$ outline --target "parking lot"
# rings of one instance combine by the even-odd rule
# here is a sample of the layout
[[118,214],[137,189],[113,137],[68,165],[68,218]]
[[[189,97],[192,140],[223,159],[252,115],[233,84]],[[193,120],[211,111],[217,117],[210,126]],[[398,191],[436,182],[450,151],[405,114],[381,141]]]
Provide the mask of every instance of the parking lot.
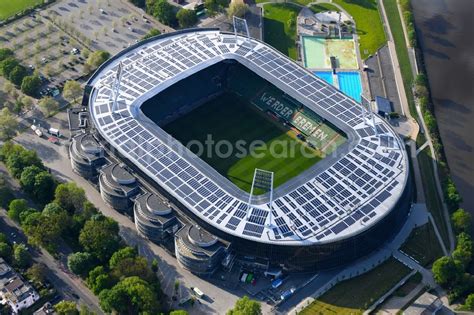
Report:
[[163,32],[168,32],[173,30],[169,27],[162,25],[142,10],[132,5],[129,1],[121,0],[71,0],[67,1],[60,1],[41,14],[49,17],[58,26],[81,40],[86,46],[92,50],[103,50],[107,51],[113,55],[133,44],[140,40],[150,29],[155,28]]
[[58,1],[54,4],[42,10],[0,28],[0,45],[13,50],[17,59],[32,72],[36,70],[44,80],[42,92],[55,97],[60,91],[55,88],[62,88],[65,81],[80,78],[90,70],[85,65],[87,58],[91,52],[98,50],[104,50],[113,55],[138,41],[152,28],[156,28],[163,32],[171,31],[172,29],[162,25],[128,2],[120,0],[109,1],[101,0],[72,0],[68,1]]

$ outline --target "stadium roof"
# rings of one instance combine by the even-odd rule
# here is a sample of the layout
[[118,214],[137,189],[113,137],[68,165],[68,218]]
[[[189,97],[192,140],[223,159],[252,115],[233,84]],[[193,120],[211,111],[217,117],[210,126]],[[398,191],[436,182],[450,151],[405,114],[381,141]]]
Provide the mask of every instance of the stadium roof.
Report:
[[[318,78],[271,47],[257,40],[240,37],[213,29],[192,29],[160,36],[138,43],[111,59],[98,70],[88,83],[92,88],[89,103],[92,119],[99,133],[116,149],[202,220],[227,233],[255,241],[284,245],[307,245],[331,242],[352,236],[369,228],[392,210],[403,193],[408,177],[408,164],[404,144],[386,122],[379,117],[375,116],[376,134],[371,121],[361,117],[361,106],[337,89]],[[267,80],[346,133],[348,141],[331,155],[275,190],[272,215],[269,215],[268,197],[253,198],[250,216],[246,215],[249,196],[188,150],[149,119],[139,110],[142,103],[173,84],[199,71],[225,59],[234,59]],[[112,113],[112,84],[120,62],[123,66],[122,84],[117,113]]]

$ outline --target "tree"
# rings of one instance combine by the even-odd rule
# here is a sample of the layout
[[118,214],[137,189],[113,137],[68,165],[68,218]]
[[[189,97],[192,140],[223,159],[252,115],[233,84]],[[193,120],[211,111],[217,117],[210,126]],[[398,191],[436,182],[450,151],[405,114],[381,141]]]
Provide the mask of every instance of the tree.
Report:
[[9,80],[13,83],[18,86],[21,86],[22,82],[24,77],[27,76],[27,72],[26,68],[21,65],[18,65],[14,68],[13,68],[8,77]]
[[25,97],[22,97],[21,101],[26,109],[28,109],[28,110],[33,108],[34,104],[34,102],[32,98],[28,96],[23,96]]
[[20,145],[14,144],[11,142],[6,142],[0,149],[0,158],[6,165],[9,171],[16,179],[20,178],[23,171],[26,167],[35,165],[40,168],[45,169],[41,161],[38,157],[35,151],[31,150],[26,150]]
[[453,213],[451,217],[455,231],[458,233],[464,232],[468,233],[470,231],[471,225],[471,216],[468,212],[461,208],[460,208]]
[[158,261],[155,257],[152,262],[151,269],[152,271],[156,273],[159,270]]
[[167,25],[172,26],[176,23],[176,19],[175,8],[165,0],[158,0],[154,2],[152,1],[147,1],[147,9],[148,7],[150,13],[154,16],[161,22]]
[[38,95],[39,93],[39,89],[41,85],[41,81],[39,77],[35,75],[31,75],[33,76],[28,76],[24,77],[22,82],[21,85],[21,91],[25,94],[33,97]]
[[54,195],[54,191],[56,186],[56,182],[51,174],[45,171],[44,171],[35,176],[35,181],[33,191],[33,195],[36,200],[41,204],[45,204],[53,199]]
[[260,315],[262,314],[261,307],[260,303],[254,300],[249,299],[248,296],[244,296],[244,297],[236,301],[234,308],[228,311],[226,315]]
[[240,17],[244,17],[244,16],[248,10],[248,5],[242,2],[231,2],[227,12],[229,18],[232,19],[233,16]]
[[219,9],[219,5],[217,0],[205,0],[204,3],[205,9],[206,7],[207,13],[208,15],[213,16],[216,14]]
[[144,8],[145,6],[145,0],[129,0],[131,3],[140,8]]
[[14,198],[14,196],[10,190],[5,184],[3,176],[0,173],[0,207],[4,208],[8,208],[8,207],[10,203]]
[[54,249],[57,245],[57,242],[62,232],[66,227],[69,218],[64,210],[61,209],[56,212],[53,207],[47,210],[47,215],[39,212],[32,212],[22,220],[22,226],[25,232],[28,236],[29,242],[35,245],[44,246],[50,249]]
[[474,309],[474,294],[469,294],[466,299],[464,305],[467,310],[473,311]]
[[80,243],[86,251],[90,253],[103,262],[107,261],[119,247],[121,238],[118,234],[119,230],[118,224],[113,219],[100,215],[96,215],[86,222],[80,233],[79,240]]
[[95,69],[97,68],[108,59],[109,59],[110,55],[108,52],[104,51],[98,50],[89,55],[88,59],[87,59],[86,63],[90,68],[91,69]]
[[91,254],[86,252],[75,252],[77,253],[69,254],[67,264],[69,269],[74,273],[83,277],[88,274],[90,270],[94,267],[93,262],[94,264],[94,260]]
[[109,265],[110,269],[112,269],[118,266],[123,260],[128,258],[132,259],[136,258],[138,254],[136,250],[132,247],[127,246],[115,252],[111,257],[109,261]]
[[462,270],[456,264],[454,260],[450,257],[445,256],[440,258],[433,263],[432,270],[435,281],[442,286],[447,287],[452,287],[459,279],[462,274]]
[[96,313],[94,312],[89,310],[86,305],[82,304],[81,304],[80,308],[79,315],[96,315]]
[[16,129],[18,124],[15,118],[7,107],[4,107],[0,112],[0,140],[8,140],[12,138],[16,135]]
[[79,313],[77,309],[77,306],[75,302],[63,300],[54,306],[54,309],[58,315],[78,315]]
[[20,179],[20,184],[23,190],[29,194],[33,194],[36,177],[39,174],[44,171],[44,170],[35,165],[33,165],[25,168],[21,174]]
[[144,313],[157,313],[159,310],[159,306],[156,294],[151,286],[145,281],[137,277],[129,277],[122,280],[111,289],[103,290],[99,295],[100,304],[104,311],[109,312],[115,311],[119,313],[133,314]]
[[46,277],[46,275],[47,269],[45,265],[40,263],[35,263],[26,271],[26,275],[28,279],[38,284],[44,284]]
[[150,283],[158,283],[156,275],[151,269],[148,264],[146,258],[139,256],[131,258],[132,257],[127,257],[119,260],[110,273],[111,277],[117,281],[124,278],[133,276],[137,276],[142,279]]
[[196,24],[197,20],[197,16],[195,11],[193,10],[184,9],[182,8],[177,12],[176,17],[181,28],[187,28],[192,26]]
[[83,92],[82,88],[79,82],[72,80],[70,80],[65,83],[63,90],[63,97],[68,100],[74,102],[72,103],[76,103],[77,98],[81,97]]
[[53,112],[58,110],[59,108],[59,103],[53,98],[49,96],[47,96],[40,100],[39,104],[38,104],[42,112],[47,116],[51,115]]
[[13,57],[14,55],[13,51],[11,49],[5,48],[0,48],[0,61],[2,61],[10,57]]
[[5,78],[9,78],[10,75],[14,68],[20,65],[18,61],[14,58],[13,57],[9,57],[0,62],[0,74],[4,76]]
[[31,256],[27,248],[24,244],[16,244],[14,245],[13,254],[13,258],[14,264],[20,268],[24,268],[28,267],[31,263]]
[[26,199],[15,199],[10,202],[8,209],[8,216],[13,220],[17,222],[20,222],[20,217],[21,213],[29,209]]
[[55,202],[60,205],[63,209],[67,210],[69,214],[79,213],[83,210],[84,204],[87,200],[84,189],[80,188],[73,182],[64,183],[60,184],[56,187],[55,194]]
[[87,285],[91,289],[94,294],[98,295],[102,290],[111,288],[113,284],[113,282],[110,277],[108,273],[106,273],[103,266],[97,266],[89,272],[89,274],[86,280]]
[[4,242],[0,242],[0,257],[4,258],[6,261],[10,262],[12,257],[12,249],[11,247],[8,243]]

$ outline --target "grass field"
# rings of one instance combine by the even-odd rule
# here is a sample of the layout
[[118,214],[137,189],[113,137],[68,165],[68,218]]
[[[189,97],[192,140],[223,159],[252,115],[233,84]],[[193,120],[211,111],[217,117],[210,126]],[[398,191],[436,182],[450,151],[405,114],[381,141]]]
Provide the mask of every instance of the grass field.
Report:
[[[311,151],[298,140],[293,137],[292,132],[286,131],[283,127],[267,118],[265,114],[259,111],[252,105],[232,94],[226,93],[163,127],[163,129],[186,146],[191,141],[204,143],[208,135],[212,135],[212,139],[216,142],[215,150],[211,150],[207,147],[200,153],[197,145],[189,146],[191,150],[220,173],[229,179],[238,187],[246,191],[250,191],[255,167],[274,172],[274,187],[281,185],[289,179],[296,176],[313,165],[321,159],[315,151]],[[267,146],[266,150],[261,146],[256,147],[251,151],[259,155],[244,154],[240,155],[234,154],[227,156],[217,156],[216,151],[228,153],[227,146],[217,144],[223,139],[233,144],[243,140],[246,144],[241,147],[249,150],[250,143],[255,140],[259,140]],[[284,154],[284,150],[290,150],[290,146],[294,146],[294,154]],[[269,147],[283,142],[284,146],[276,145],[273,151]],[[233,153],[238,153],[235,149]],[[256,191],[257,194],[262,192]]]
[[411,270],[407,267],[393,258],[390,259],[374,269],[360,276],[341,282],[327,292],[298,314],[302,315],[325,314],[345,314],[350,315],[361,314],[379,298],[389,290],[404,277],[409,274]]
[[403,252],[417,260],[420,264],[426,267],[439,257],[443,256],[443,253],[437,237],[436,236],[432,225],[429,221],[428,223],[424,225],[413,230],[406,242],[405,242],[401,248]]
[[3,0],[1,1],[0,2],[0,20],[3,20],[9,18],[9,17],[14,15],[28,8],[36,5],[43,2],[41,1],[43,0],[14,0],[6,1],[8,0]]
[[383,0],[384,6],[386,11],[389,24],[392,34],[394,41],[401,72],[406,93],[411,113],[416,116],[416,110],[413,95],[411,92],[411,86],[413,82],[413,74],[409,58],[408,51],[402,25],[397,4],[397,0]]
[[395,296],[400,297],[404,297],[411,293],[411,291],[417,287],[420,284],[422,280],[422,275],[418,272],[414,274],[413,274],[409,279],[392,294]]
[[421,174],[423,182],[423,187],[425,195],[427,208],[431,213],[438,228],[447,249],[450,245],[449,242],[447,222],[444,218],[444,212],[441,201],[437,192],[434,171],[432,164],[432,159],[430,155],[430,151],[429,146],[422,151],[418,155],[418,160]]
[[381,16],[379,13],[376,0],[353,0],[349,1],[341,0],[334,0],[334,3],[338,4],[346,10],[355,20],[360,46],[360,51],[362,59],[366,59],[369,55],[374,54],[377,50],[385,44],[386,40],[385,32],[382,23]]
[[325,11],[334,11],[338,12],[341,10],[335,6],[329,3],[321,3],[319,4],[314,4],[309,7],[314,13],[317,13]]
[[[296,18],[301,8],[298,6],[295,5],[289,4],[264,4],[264,41],[277,49],[284,54],[295,60],[297,59],[296,36]],[[294,23],[289,23],[292,19],[294,20]]]

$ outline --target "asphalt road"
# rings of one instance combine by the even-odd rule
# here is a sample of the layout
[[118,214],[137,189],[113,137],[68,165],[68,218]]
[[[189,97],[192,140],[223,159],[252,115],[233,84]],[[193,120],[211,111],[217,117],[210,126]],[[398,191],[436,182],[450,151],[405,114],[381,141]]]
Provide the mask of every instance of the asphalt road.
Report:
[[[34,262],[43,264],[47,267],[46,272],[46,277],[57,290],[60,295],[65,299],[77,302],[79,305],[84,304],[92,311],[96,312],[98,314],[103,314],[100,308],[98,300],[81,281],[78,277],[69,272],[65,266],[60,264],[48,253],[44,249],[37,250],[29,246]],[[1,209],[0,214],[0,231],[6,235],[11,243],[15,241],[18,243],[27,243],[27,238],[17,224],[8,218],[5,211]]]

